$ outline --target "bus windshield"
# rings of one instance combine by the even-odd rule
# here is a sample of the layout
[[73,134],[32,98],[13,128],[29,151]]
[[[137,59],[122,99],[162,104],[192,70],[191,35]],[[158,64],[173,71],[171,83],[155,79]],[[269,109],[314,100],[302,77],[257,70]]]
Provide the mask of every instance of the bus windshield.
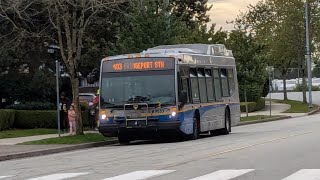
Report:
[[119,108],[124,106],[124,104],[141,103],[146,103],[150,105],[155,104],[153,105],[160,104],[164,106],[167,105],[175,105],[175,101],[174,70],[167,70],[165,71],[151,71],[137,72],[115,73],[104,73],[101,80],[101,108]]

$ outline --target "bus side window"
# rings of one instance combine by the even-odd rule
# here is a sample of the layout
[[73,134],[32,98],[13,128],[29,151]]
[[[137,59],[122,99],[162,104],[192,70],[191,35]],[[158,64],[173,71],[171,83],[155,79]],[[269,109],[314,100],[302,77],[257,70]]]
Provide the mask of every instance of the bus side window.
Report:
[[214,86],[216,101],[221,101],[222,99],[221,86],[220,73],[218,69],[214,69],[213,71],[214,79]]
[[207,93],[206,84],[205,73],[203,68],[199,68],[198,71],[198,79],[199,87],[200,97],[201,103],[205,103],[208,102]]
[[190,101],[190,97],[189,86],[189,80],[186,78],[182,78],[181,81],[181,86],[180,93],[185,92],[187,95],[187,103],[191,102]]
[[233,69],[228,69],[228,79],[230,91],[230,94],[233,94],[235,90],[235,83]]
[[200,101],[199,92],[198,81],[197,74],[197,70],[193,68],[194,69],[190,69],[190,79],[191,89],[192,97],[191,95],[193,103],[199,103]]
[[213,82],[213,78],[211,69],[207,69],[205,70],[206,82],[207,91],[208,101],[210,102],[214,102],[215,100],[214,88],[212,87],[214,87]]
[[224,97],[229,97],[230,95],[229,86],[228,82],[227,69],[221,69],[221,75],[220,73],[221,77],[222,91],[223,98]]

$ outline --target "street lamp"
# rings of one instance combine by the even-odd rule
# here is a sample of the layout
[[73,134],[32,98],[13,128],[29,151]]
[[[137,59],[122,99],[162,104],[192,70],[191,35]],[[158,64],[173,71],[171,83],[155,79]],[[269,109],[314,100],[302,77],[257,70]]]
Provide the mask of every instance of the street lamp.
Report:
[[306,46],[307,50],[306,54],[307,58],[308,78],[308,82],[309,96],[309,107],[311,108],[313,107],[312,98],[312,78],[311,65],[310,48],[309,31],[309,13],[308,0],[306,0],[305,5],[305,10],[306,28]]
[[274,71],[274,67],[272,66],[267,66],[266,70],[267,70],[269,77],[269,104],[270,108],[269,106],[270,114],[270,118],[272,113],[271,112],[271,102],[272,96],[271,98],[272,94],[272,85],[271,76]]
[[59,137],[61,136],[60,127],[60,112],[59,91],[59,76],[60,67],[58,55],[57,53],[61,50],[60,49],[58,46],[54,45],[48,45],[48,43],[45,43],[45,45],[48,49],[47,52],[52,55],[54,60],[55,60],[56,68],[56,88],[57,108],[57,115],[58,131]]

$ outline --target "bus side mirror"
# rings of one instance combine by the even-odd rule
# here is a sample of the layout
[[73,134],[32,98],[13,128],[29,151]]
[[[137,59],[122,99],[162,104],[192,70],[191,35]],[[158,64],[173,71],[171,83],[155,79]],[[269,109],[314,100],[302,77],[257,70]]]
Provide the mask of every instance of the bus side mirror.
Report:
[[90,74],[90,75],[87,76],[87,80],[88,84],[94,84],[95,82],[95,77],[94,76]]
[[181,109],[188,101],[188,97],[187,92],[184,91],[180,93],[179,98],[180,105],[179,105]]

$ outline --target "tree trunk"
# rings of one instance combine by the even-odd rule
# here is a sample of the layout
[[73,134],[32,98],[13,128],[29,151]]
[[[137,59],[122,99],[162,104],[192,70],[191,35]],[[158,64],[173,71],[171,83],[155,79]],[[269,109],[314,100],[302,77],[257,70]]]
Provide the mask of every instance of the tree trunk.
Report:
[[284,96],[284,100],[288,100],[287,94],[286,81],[286,77],[287,76],[283,75],[283,90]]
[[75,106],[76,118],[76,134],[79,135],[83,134],[83,125],[81,115],[81,109],[79,101],[79,78],[76,76],[72,75],[71,78],[72,89],[73,97],[73,102]]

